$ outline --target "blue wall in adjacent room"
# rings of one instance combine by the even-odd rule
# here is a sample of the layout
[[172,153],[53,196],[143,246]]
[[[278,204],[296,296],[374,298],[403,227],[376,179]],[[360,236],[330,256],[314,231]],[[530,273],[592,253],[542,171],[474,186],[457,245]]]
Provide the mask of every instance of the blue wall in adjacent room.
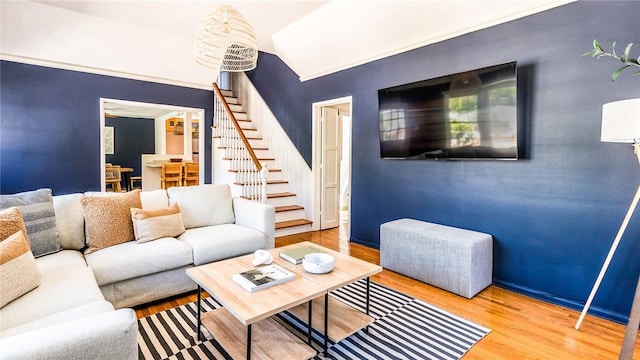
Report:
[[154,119],[138,118],[118,117],[116,118],[105,118],[105,126],[110,126],[114,127],[114,154],[110,154],[105,155],[105,162],[123,166],[133,168],[133,172],[128,175],[133,176],[141,176],[141,154],[153,154],[155,151],[155,123]]
[[[0,61],[0,193],[12,193],[46,187],[51,188],[55,194],[100,190],[100,98],[107,98],[205,109],[205,155],[205,159],[211,159],[211,135],[213,92],[209,91],[128,79],[51,68],[6,61]],[[211,162],[206,162],[205,167],[205,182],[210,182]]]
[[[638,164],[629,145],[600,142],[601,104],[617,100],[640,97],[640,77],[625,73],[613,84],[608,77],[620,64],[611,58],[595,59],[579,56],[590,50],[594,38],[609,48],[614,41],[623,44],[639,41],[638,3],[633,2],[603,2],[581,1],[312,80],[299,82],[296,75],[275,56],[261,53],[257,69],[247,74],[308,162],[312,159],[312,103],[352,95],[353,146],[351,224],[351,241],[378,248],[380,224],[397,218],[408,217],[489,233],[494,236],[494,283],[542,299],[579,309],[587,298],[640,179]],[[524,157],[517,161],[448,161],[384,160],[379,157],[377,89],[507,62],[518,60],[519,106]],[[593,304],[594,313],[619,321],[628,316],[640,267],[640,215],[635,215],[629,226]]]

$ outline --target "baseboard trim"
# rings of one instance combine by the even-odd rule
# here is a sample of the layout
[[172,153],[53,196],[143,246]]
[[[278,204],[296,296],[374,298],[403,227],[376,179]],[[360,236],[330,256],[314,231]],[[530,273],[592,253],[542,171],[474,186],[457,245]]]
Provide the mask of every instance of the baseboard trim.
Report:
[[[581,312],[584,305],[584,303],[559,297],[552,294],[504,281],[494,279],[492,284],[501,288],[536,299]],[[625,325],[629,321],[629,316],[598,307],[590,306],[588,314],[618,323]]]
[[379,249],[379,244],[376,244],[362,240],[355,238],[352,237],[349,241],[357,244],[380,250]]
[[[552,294],[509,282],[500,280],[494,278],[492,284],[501,288],[529,297],[549,303],[557,305],[580,312],[584,306],[584,302],[580,302],[559,297]],[[625,325],[629,322],[629,315],[611,311],[592,305],[589,310],[588,314]],[[379,244],[376,244],[352,237],[350,242],[376,249],[379,249]]]

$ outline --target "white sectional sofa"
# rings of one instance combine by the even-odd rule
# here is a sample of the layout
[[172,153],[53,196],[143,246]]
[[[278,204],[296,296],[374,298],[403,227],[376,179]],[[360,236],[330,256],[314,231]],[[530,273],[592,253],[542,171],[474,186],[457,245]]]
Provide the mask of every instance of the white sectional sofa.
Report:
[[[97,197],[131,197],[138,192],[122,194],[90,193],[52,196],[55,213],[55,227],[61,250],[35,258],[41,276],[40,285],[9,303],[0,309],[0,359],[134,359],[138,357],[137,340],[137,317],[130,307],[197,289],[196,284],[185,275],[186,268],[274,247],[275,214],[272,206],[240,198],[232,198],[228,185],[200,185],[139,193],[140,209],[150,214],[166,210],[171,205],[177,204],[183,232],[176,236],[166,236],[146,241],[132,240],[91,251],[93,245],[103,240],[95,237],[97,224],[102,224],[97,233],[107,237],[112,233],[117,234],[123,229],[110,227],[115,215],[111,214],[111,209],[103,206],[105,201]],[[162,227],[174,220],[150,216],[152,223],[137,222],[137,235],[149,229],[149,224]],[[90,199],[103,204],[90,210]]]

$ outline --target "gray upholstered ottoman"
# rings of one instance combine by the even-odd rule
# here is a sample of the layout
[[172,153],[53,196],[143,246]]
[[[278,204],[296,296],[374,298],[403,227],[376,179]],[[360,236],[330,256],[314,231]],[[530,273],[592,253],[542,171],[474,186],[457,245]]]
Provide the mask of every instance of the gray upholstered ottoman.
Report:
[[405,275],[468,298],[472,297],[492,283],[492,236],[488,234],[410,219],[400,219],[385,223],[380,226],[380,263],[383,268]]

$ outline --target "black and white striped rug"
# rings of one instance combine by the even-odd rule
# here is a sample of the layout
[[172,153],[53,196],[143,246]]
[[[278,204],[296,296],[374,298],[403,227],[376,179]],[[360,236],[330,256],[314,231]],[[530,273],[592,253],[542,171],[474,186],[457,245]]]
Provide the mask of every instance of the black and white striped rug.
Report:
[[[370,315],[377,319],[369,327],[368,333],[362,330],[337,343],[330,342],[328,354],[330,359],[459,359],[475,344],[488,334],[490,330],[423,302],[371,281]],[[207,341],[199,342],[195,334],[197,303],[192,303],[140,319],[138,339],[140,359],[225,359],[220,347],[202,327]],[[366,282],[362,280],[332,292],[332,296],[362,311],[365,306]],[[279,321],[306,340],[306,324],[286,312],[279,315]],[[203,302],[203,310],[207,311],[221,306],[213,298],[205,298]],[[316,349],[321,349],[323,335],[314,331],[313,336]],[[315,359],[323,359],[322,355],[318,355]]]

